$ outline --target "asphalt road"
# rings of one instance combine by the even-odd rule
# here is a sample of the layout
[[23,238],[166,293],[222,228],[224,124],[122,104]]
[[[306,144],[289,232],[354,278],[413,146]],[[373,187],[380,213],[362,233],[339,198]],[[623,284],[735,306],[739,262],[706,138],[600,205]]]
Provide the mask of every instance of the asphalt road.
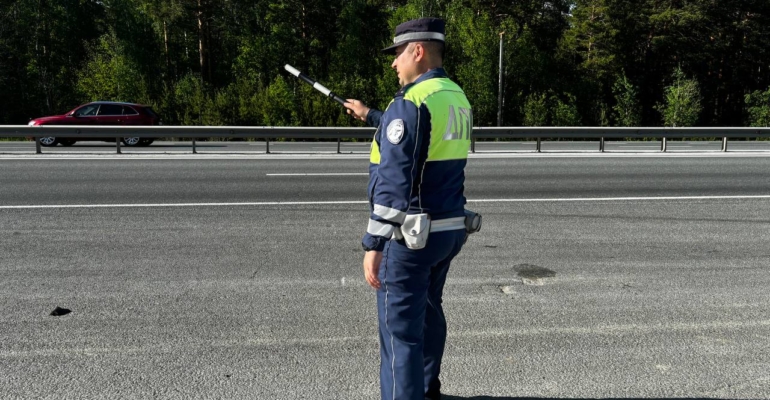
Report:
[[[0,158],[0,327],[0,398],[120,398],[377,399],[378,356],[374,296],[362,278],[360,240],[368,216],[365,201],[365,157],[248,157],[233,159],[154,157],[35,158],[27,157]],[[485,215],[483,231],[470,239],[451,271],[444,296],[450,332],[442,379],[449,399],[572,398],[665,398],[762,399],[770,397],[770,249],[770,158],[758,155],[722,157],[472,157],[466,174],[469,207]],[[73,310],[65,316],[49,316],[56,306]]]

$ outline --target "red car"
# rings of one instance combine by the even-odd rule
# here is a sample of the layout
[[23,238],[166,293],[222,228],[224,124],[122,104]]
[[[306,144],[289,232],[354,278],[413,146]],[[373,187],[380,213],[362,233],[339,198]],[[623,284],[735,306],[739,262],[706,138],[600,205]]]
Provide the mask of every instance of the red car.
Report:
[[[131,103],[98,101],[82,105],[63,115],[44,117],[31,120],[27,125],[162,125],[159,116],[148,106]],[[39,142],[44,146],[55,146],[60,143],[64,146],[71,146],[77,141],[88,140],[115,141],[111,138],[83,138],[61,137],[42,137]],[[126,146],[149,146],[155,139],[151,138],[128,137],[121,140]]]

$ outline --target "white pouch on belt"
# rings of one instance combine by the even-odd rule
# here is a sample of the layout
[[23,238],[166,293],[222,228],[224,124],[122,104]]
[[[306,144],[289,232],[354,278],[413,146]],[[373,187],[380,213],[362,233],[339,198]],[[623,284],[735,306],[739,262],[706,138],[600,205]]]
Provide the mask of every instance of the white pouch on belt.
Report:
[[402,235],[406,245],[410,249],[416,250],[424,248],[426,246],[430,231],[430,216],[424,213],[422,214],[415,214],[407,215],[400,229]]

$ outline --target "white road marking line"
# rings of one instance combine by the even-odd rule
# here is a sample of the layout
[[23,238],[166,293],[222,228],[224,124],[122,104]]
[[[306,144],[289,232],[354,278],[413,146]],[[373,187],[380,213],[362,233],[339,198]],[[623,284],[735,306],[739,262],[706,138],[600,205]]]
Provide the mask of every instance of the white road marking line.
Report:
[[[24,205],[0,206],[0,210],[21,209],[49,209],[72,208],[126,208],[197,207],[247,206],[284,206],[307,205],[334,205],[357,204],[369,204],[369,201],[308,201],[302,202],[279,201],[275,202],[251,202],[229,203],[168,203],[142,204],[138,203],[132,204],[92,204],[56,205]],[[497,199],[469,199],[467,203],[504,203],[517,202],[521,203],[554,202],[590,202],[613,201],[647,201],[686,200],[737,200],[770,199],[770,195],[753,195],[741,196],[672,196],[650,197],[624,197],[602,198],[569,198]]]
[[[335,151],[335,149],[334,145],[331,145],[322,147],[321,146],[311,147],[311,149],[316,150],[331,151]],[[350,148],[355,146],[346,144],[342,150],[344,151],[346,150],[350,150]],[[371,146],[365,146],[367,147],[359,146],[362,147],[359,151],[364,151],[362,150],[367,149]],[[292,151],[302,151],[302,148],[294,150],[289,150]]]
[[743,150],[739,152],[722,152],[715,150],[695,152],[671,152],[663,153],[658,150],[649,149],[651,150],[637,150],[633,153],[629,152],[625,153],[621,151],[608,151],[603,153],[593,150],[578,151],[580,150],[563,151],[553,150],[554,151],[532,152],[525,152],[513,153],[507,150],[499,152],[489,151],[469,155],[469,159],[501,159],[524,158],[623,158],[739,158],[743,157],[758,158],[770,157],[770,152],[759,150]]
[[267,173],[266,176],[368,176],[370,173]]
[[503,202],[588,202],[611,201],[654,201],[677,200],[710,200],[753,199],[770,199],[770,195],[751,195],[749,196],[669,196],[647,197],[625,197],[603,198],[569,198],[521,199],[469,199],[468,202],[486,203]]
[[263,206],[286,205],[331,205],[354,204],[368,204],[368,201],[309,201],[305,202],[252,202],[230,203],[169,203],[143,204],[139,203],[131,204],[95,204],[89,205],[85,204],[75,205],[28,205],[6,206],[0,206],[0,210],[7,209],[42,209],[65,208],[135,208],[186,207],[211,207],[234,206]]

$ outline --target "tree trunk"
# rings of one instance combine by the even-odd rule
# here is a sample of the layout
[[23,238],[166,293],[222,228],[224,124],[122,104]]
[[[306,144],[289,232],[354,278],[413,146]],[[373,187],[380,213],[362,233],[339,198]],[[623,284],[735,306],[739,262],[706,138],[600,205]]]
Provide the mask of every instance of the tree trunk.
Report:
[[207,68],[208,82],[212,82],[212,58],[210,55],[211,31],[210,21],[207,20],[205,23],[206,29],[205,27],[206,39],[206,60]]
[[46,0],[39,0],[39,4],[37,16],[37,25],[41,31],[37,36],[36,45],[36,51],[39,61],[38,68],[40,83],[44,96],[44,100],[47,113],[52,113],[53,107],[52,94],[50,89],[48,73],[50,64],[49,44],[50,42],[50,32],[49,20],[47,14],[47,4]]
[[203,0],[197,0],[197,21],[199,40],[199,61],[201,77],[202,81],[205,74],[205,57],[206,45],[205,40],[204,25]]
[[592,58],[592,53],[594,41],[593,26],[596,17],[595,14],[596,9],[595,4],[592,4],[591,15],[589,19],[591,26],[588,31],[588,44],[587,48],[588,52],[587,57],[587,61],[589,65]]
[[164,47],[165,56],[166,60],[167,71],[171,76],[171,67],[169,50],[169,46],[168,29],[167,23],[164,19],[163,24]]

